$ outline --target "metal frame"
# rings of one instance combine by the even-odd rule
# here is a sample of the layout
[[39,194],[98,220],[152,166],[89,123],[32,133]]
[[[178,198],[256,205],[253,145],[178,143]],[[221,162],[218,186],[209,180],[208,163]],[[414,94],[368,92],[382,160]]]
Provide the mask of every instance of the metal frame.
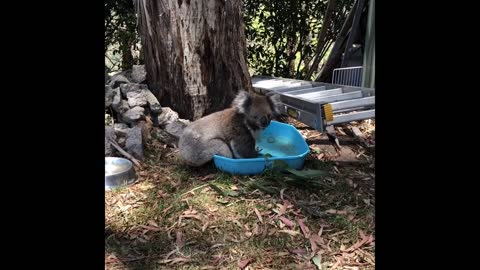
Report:
[[363,74],[363,66],[355,66],[357,67],[352,67],[338,68],[333,70],[332,78],[332,82],[333,84],[344,85],[360,87],[362,86]]
[[290,116],[322,132],[326,130],[328,126],[336,124],[373,118],[375,117],[375,90],[371,88],[367,88],[317,82],[261,76],[253,76],[252,81],[253,87],[256,92],[263,94],[270,92],[275,92],[279,94],[282,105],[282,113]]

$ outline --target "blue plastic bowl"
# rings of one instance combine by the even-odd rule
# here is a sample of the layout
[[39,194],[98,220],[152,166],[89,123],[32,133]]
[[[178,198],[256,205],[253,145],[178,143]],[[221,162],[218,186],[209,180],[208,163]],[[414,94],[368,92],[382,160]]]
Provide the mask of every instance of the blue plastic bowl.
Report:
[[215,166],[221,171],[236,175],[256,175],[260,174],[267,169],[270,169],[274,160],[281,160],[285,162],[291,167],[295,169],[302,169],[305,159],[310,150],[305,140],[295,127],[291,125],[282,123],[273,120],[268,127],[261,133],[259,138],[255,144],[261,149],[260,154],[265,155],[269,154],[271,157],[264,157],[245,159],[234,159],[216,155],[213,158]]

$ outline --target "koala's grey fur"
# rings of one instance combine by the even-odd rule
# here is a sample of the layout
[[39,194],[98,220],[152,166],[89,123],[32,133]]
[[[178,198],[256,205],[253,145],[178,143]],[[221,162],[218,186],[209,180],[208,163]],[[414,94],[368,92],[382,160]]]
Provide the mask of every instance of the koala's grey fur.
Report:
[[215,154],[230,158],[253,158],[259,156],[255,146],[255,142],[261,130],[267,127],[272,119],[280,115],[277,108],[279,103],[278,95],[261,96],[257,95],[253,95],[244,91],[240,91],[232,103],[232,107],[209,115],[194,121],[185,128],[179,140],[180,157],[190,166],[201,166],[210,161]]

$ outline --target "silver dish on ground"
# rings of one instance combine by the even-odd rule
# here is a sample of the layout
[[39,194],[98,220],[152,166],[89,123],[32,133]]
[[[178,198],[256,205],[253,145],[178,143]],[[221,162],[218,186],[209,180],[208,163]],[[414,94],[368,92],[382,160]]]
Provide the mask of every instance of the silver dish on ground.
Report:
[[105,157],[105,190],[108,191],[116,188],[120,188],[129,185],[133,183],[137,180],[137,176],[135,170],[131,161],[127,159],[116,157]]

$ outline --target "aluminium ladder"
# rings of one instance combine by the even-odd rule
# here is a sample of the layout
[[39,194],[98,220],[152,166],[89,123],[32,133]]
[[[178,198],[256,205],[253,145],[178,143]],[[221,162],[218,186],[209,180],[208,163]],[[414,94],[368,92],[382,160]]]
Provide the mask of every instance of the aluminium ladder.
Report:
[[375,118],[375,90],[371,88],[358,87],[343,85],[309,81],[262,76],[252,76],[252,85],[255,92],[262,94],[266,94],[272,92],[278,93],[282,104],[281,109],[283,114],[287,115],[321,132],[327,131],[332,131],[333,125],[343,123]]

